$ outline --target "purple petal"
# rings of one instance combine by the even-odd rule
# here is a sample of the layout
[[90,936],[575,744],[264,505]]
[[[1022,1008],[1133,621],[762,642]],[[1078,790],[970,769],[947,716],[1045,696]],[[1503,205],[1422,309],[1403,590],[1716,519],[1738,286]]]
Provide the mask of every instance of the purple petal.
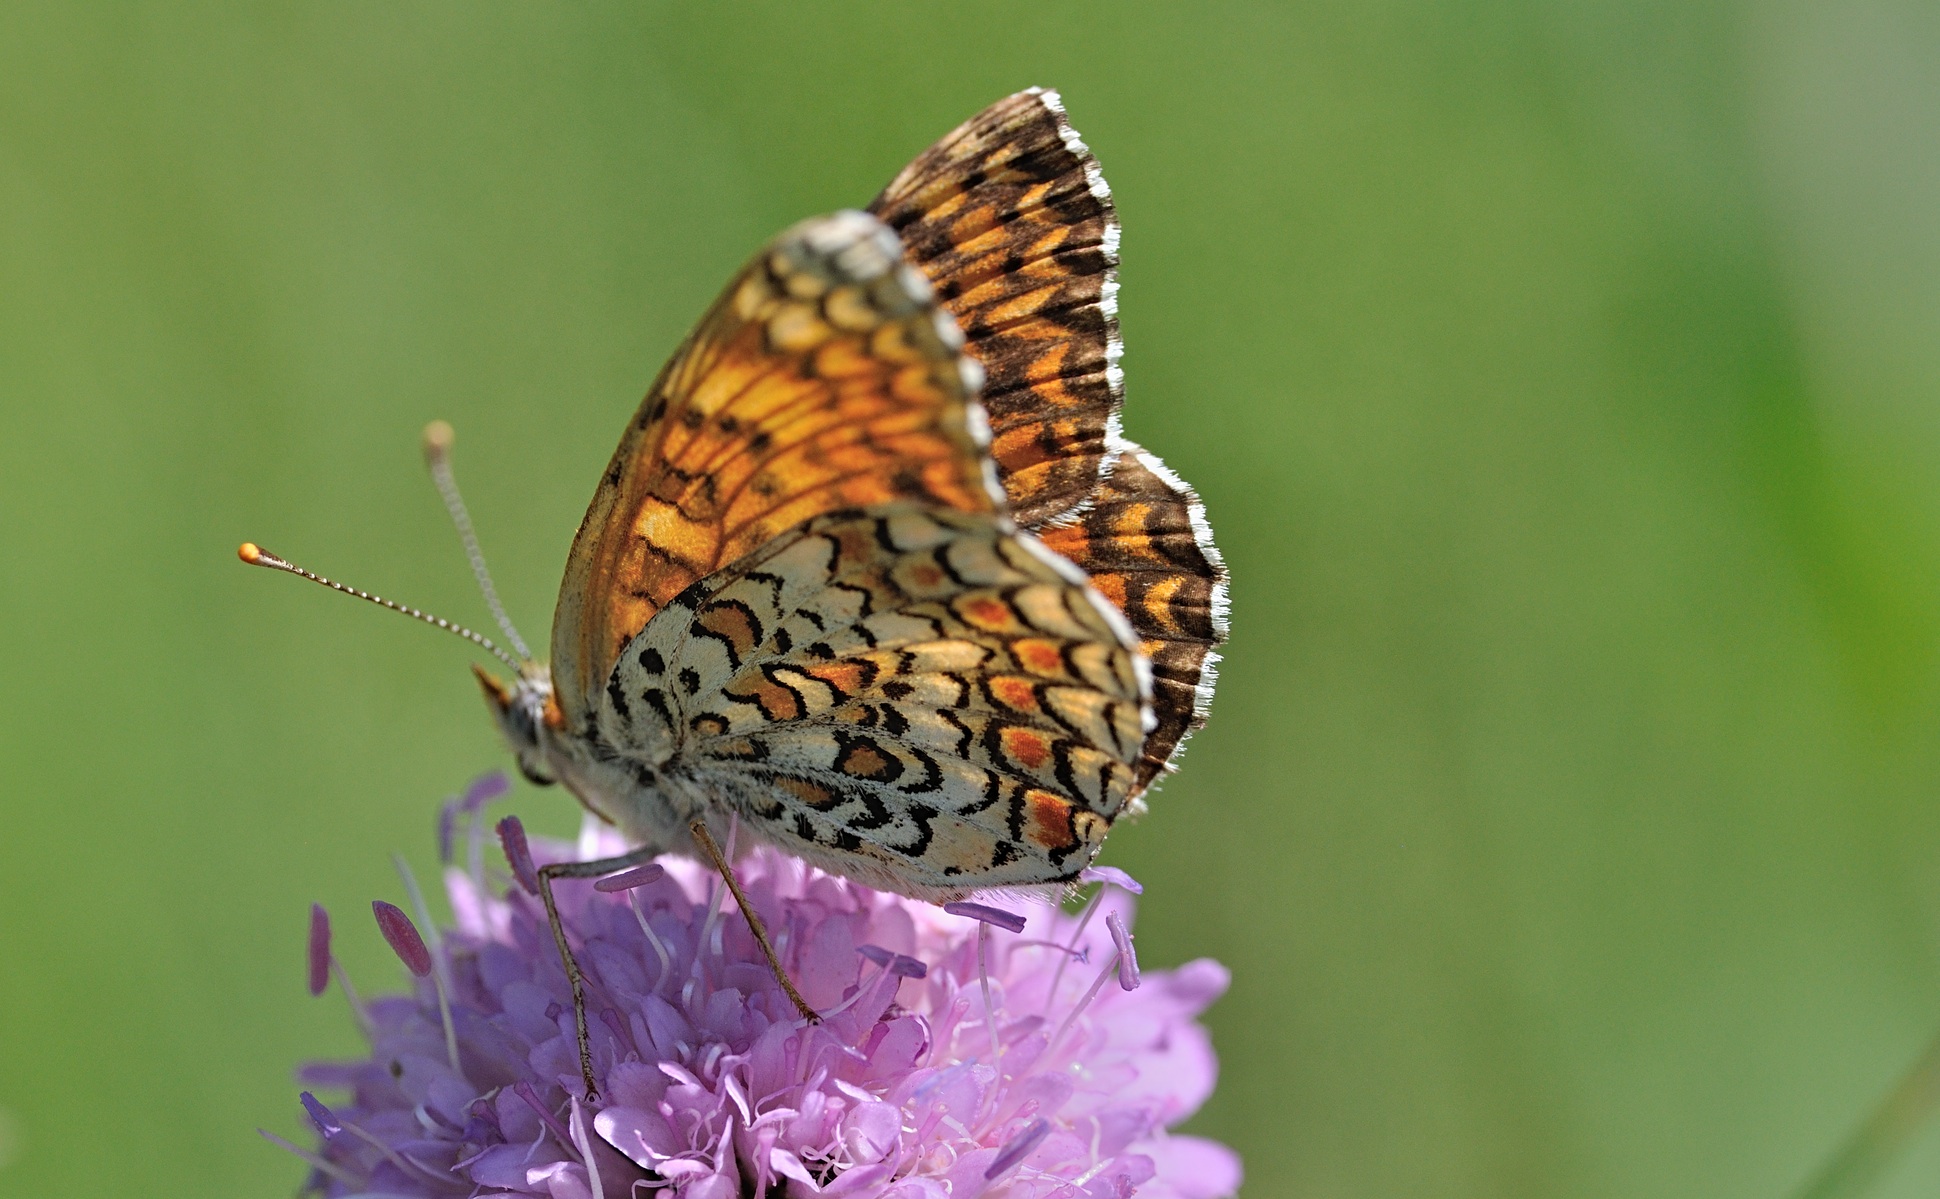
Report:
[[308,990],[313,997],[321,995],[328,985],[331,956],[331,930],[327,910],[318,904],[313,904],[310,917],[308,944]]
[[309,1091],[302,1091],[299,1098],[306,1112],[317,1128],[321,1136],[327,1141],[342,1132],[342,1126],[329,1108],[319,1101]]
[[538,878],[523,826],[516,816],[508,816],[497,822],[496,829],[505,855],[517,881],[529,895],[537,895],[539,891]]
[[1079,876],[1080,882],[1097,882],[1114,885],[1135,895],[1143,895],[1143,886],[1128,873],[1118,868],[1107,866],[1092,866],[1084,869]]
[[393,950],[411,973],[419,977],[429,976],[432,968],[431,956],[421,935],[407,915],[394,905],[378,900],[372,903],[373,912],[382,934]]
[[843,1118],[841,1130],[842,1140],[856,1165],[870,1165],[879,1162],[899,1145],[903,1115],[897,1106],[881,1102],[861,1102]]
[[1024,1130],[1010,1140],[983,1173],[986,1180],[993,1180],[1021,1163],[1048,1136],[1050,1129],[1049,1121],[1037,1117]]
[[980,903],[970,902],[951,902],[942,906],[946,913],[972,919],[1016,933],[1021,933],[1026,925],[1026,917]]
[[1157,1183],[1170,1188],[1179,1199],[1223,1199],[1236,1193],[1242,1181],[1242,1168],[1238,1155],[1222,1144],[1191,1135],[1173,1135],[1145,1142],[1140,1150],[1154,1160]]
[[665,876],[665,868],[656,863],[649,863],[598,879],[594,884],[594,890],[605,893],[620,892],[652,884]]
[[1121,915],[1114,911],[1107,915],[1106,924],[1118,953],[1118,981],[1122,989],[1128,991],[1137,989],[1140,984],[1140,975],[1134,945]]

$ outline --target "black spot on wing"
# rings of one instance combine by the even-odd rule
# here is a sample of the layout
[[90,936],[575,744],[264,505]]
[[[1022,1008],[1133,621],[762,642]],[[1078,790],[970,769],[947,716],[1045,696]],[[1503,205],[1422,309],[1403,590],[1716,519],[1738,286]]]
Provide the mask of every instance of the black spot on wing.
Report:
[[623,689],[619,671],[615,670],[609,677],[606,690],[609,701],[614,711],[621,721],[629,725],[632,721],[629,701]]

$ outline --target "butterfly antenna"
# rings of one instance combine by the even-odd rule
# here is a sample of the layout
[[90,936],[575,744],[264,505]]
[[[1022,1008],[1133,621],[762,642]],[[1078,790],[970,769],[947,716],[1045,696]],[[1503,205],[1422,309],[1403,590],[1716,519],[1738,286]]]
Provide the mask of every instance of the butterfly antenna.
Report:
[[426,461],[434,483],[460,536],[474,576],[490,611],[507,640],[522,659],[530,660],[532,656],[528,647],[514,626],[499,598],[477,539],[473,525],[452,471],[450,453],[455,436],[453,427],[442,419],[427,424],[423,434],[423,445]]
[[522,663],[490,640],[468,628],[367,592],[338,583],[301,567],[253,543],[244,542],[238,552],[243,562],[289,573],[456,634],[492,654],[517,673],[523,669]]

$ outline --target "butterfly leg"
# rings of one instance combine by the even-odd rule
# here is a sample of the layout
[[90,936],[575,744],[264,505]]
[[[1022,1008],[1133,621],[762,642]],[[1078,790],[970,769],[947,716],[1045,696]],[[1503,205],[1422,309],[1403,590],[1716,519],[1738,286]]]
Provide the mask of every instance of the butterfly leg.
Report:
[[703,821],[695,821],[690,827],[693,838],[721,875],[736,901],[776,978],[803,1018],[811,1023],[820,1023],[820,1016],[807,1002],[795,986],[771,944],[760,918],[742,890],[728,862]]
[[555,901],[552,888],[553,880],[563,878],[582,879],[599,877],[645,863],[657,855],[659,851],[648,845],[617,857],[579,862],[557,862],[540,867],[537,872],[540,894],[547,912],[549,926],[571,987],[579,1061],[587,1092],[586,1100],[589,1104],[597,1099],[585,1000],[585,979],[571,950]]

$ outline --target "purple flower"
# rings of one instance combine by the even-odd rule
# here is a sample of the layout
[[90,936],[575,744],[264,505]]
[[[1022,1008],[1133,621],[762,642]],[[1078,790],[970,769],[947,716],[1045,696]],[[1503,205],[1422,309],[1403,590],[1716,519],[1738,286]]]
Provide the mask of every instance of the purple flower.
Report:
[[[1216,1060],[1197,1016],[1226,989],[1227,971],[1208,959],[1145,974],[1137,991],[1098,985],[1118,977],[1134,898],[1103,887],[1082,919],[1048,908],[1031,912],[1027,936],[843,881],[763,848],[741,858],[736,871],[804,994],[824,1017],[818,1025],[799,1020],[717,878],[701,865],[671,857],[612,892],[574,881],[555,888],[585,974],[599,1100],[584,1102],[567,984],[538,901],[477,867],[446,871],[456,927],[429,941],[441,964],[407,994],[376,997],[359,1008],[373,1043],[367,1058],[305,1067],[303,1084],[348,1095],[326,1108],[306,1093],[304,1107],[327,1134],[299,1153],[312,1163],[311,1188],[324,1195],[686,1199],[836,1199],[1220,1199],[1237,1191],[1240,1163],[1224,1145],[1167,1131],[1196,1110],[1214,1087]],[[571,856],[606,856],[624,849],[608,834],[589,829]],[[541,862],[566,858],[566,845],[531,843]],[[455,1066],[436,986],[446,985]]]

